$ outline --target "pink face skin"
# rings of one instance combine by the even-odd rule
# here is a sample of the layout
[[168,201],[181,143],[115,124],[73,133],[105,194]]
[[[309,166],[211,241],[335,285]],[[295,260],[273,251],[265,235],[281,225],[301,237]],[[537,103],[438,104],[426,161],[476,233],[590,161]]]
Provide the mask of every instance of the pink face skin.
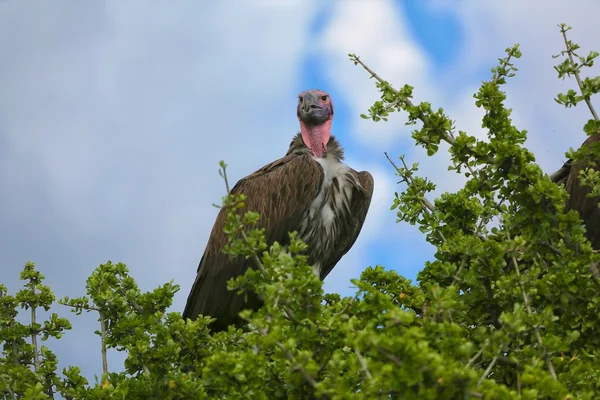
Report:
[[300,93],[297,112],[300,124],[302,137],[305,144],[317,158],[323,157],[331,134],[331,124],[333,116],[333,105],[329,96],[326,92],[319,90],[308,90]]

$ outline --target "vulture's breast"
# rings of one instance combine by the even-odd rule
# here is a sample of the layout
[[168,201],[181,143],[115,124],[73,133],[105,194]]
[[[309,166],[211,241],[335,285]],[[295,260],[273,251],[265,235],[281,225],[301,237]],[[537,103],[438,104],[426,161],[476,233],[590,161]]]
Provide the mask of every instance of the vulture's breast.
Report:
[[354,171],[346,165],[333,157],[329,156],[325,158],[314,158],[323,167],[324,177],[321,189],[304,214],[299,232],[301,237],[309,246],[308,255],[314,271],[319,277],[321,273],[322,263],[335,251],[342,235],[346,234],[352,218],[350,209],[354,188],[360,184]]

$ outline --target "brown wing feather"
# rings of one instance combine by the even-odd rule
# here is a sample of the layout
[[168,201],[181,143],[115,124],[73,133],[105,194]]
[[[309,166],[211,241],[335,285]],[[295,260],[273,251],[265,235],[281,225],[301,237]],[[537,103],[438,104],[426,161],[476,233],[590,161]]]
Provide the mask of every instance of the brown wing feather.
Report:
[[[578,178],[579,171],[587,166],[583,163],[571,166],[566,182],[565,187],[570,196],[567,202],[566,209],[578,211],[580,216],[586,227],[586,235],[591,244],[594,249],[600,249],[600,210],[598,206],[600,198],[596,197],[587,197],[591,189],[587,186],[582,186]],[[582,147],[587,146],[591,146],[600,141],[600,135],[592,135],[583,143]],[[597,170],[600,168],[600,163],[596,162],[593,168]]]
[[[288,231],[297,230],[302,214],[316,196],[323,180],[323,169],[310,156],[290,154],[241,179],[230,192],[234,194],[244,193],[247,197],[243,211],[250,210],[260,213],[259,228],[265,228],[266,239],[269,244],[275,241],[285,244],[288,240]],[[225,330],[228,325],[241,323],[237,314],[244,308],[258,308],[261,304],[260,300],[254,293],[249,293],[246,300],[232,291],[227,290],[227,281],[233,277],[245,273],[249,267],[254,267],[252,261],[239,257],[235,259],[221,252],[227,241],[223,229],[227,214],[225,210],[220,210],[213,228],[206,249],[198,267],[197,276],[190,293],[183,314],[184,318],[196,319],[199,314],[208,315],[218,319],[213,325],[214,330]]]
[[352,225],[351,223],[349,231],[341,233],[342,238],[337,251],[330,256],[324,263],[321,272],[321,278],[323,281],[339,261],[350,249],[354,244],[362,228],[371,202],[374,186],[374,181],[372,175],[366,171],[357,172],[357,176],[362,188],[355,188],[352,196],[351,205],[351,213],[350,217],[354,220]]

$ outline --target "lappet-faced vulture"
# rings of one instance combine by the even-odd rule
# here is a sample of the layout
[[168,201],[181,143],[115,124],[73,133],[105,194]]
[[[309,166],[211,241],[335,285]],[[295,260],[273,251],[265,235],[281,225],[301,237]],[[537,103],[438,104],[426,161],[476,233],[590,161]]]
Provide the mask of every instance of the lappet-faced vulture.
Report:
[[[566,210],[577,210],[586,227],[586,235],[592,246],[595,250],[600,250],[600,209],[598,206],[600,199],[596,197],[587,197],[590,192],[590,188],[581,184],[578,177],[580,171],[586,166],[584,162],[574,164],[573,160],[569,160],[557,171],[551,175],[551,179],[556,183],[565,185],[565,189],[569,195],[566,205]],[[594,134],[587,138],[581,147],[590,147],[600,145],[600,135]],[[596,170],[600,170],[600,162],[596,162],[592,167]]]
[[[588,197],[591,189],[588,186],[582,185],[579,179],[579,173],[585,166],[585,162],[574,163],[573,160],[569,160],[557,171],[550,177],[555,183],[564,185],[569,197],[566,203],[566,210],[576,210],[583,222],[586,228],[586,236],[595,250],[600,250],[600,209],[598,205],[600,198],[596,197]],[[600,145],[600,134],[593,134],[587,138],[581,147],[595,148]],[[596,282],[600,285],[600,267],[599,263],[592,263],[589,268],[592,275]],[[596,161],[592,166],[596,171],[600,170],[600,161]]]
[[[331,132],[331,127],[334,111],[330,96],[325,92],[318,90],[308,90],[299,95],[297,113],[300,124],[300,132],[293,138],[285,156],[263,167],[242,179],[232,188],[231,194],[246,194],[245,208],[260,213],[259,227],[264,229],[268,245],[276,241],[283,245],[289,242],[288,231],[297,231],[299,236],[308,246],[308,262],[320,279],[325,279],[343,255],[347,253],[355,242],[364,223],[373,193],[373,178],[368,171],[358,172],[343,163],[343,149]],[[183,317],[195,320],[200,313],[217,319],[212,326],[213,331],[225,330],[231,324],[239,325],[243,322],[237,314],[244,309],[258,309],[262,303],[256,294],[249,293],[247,299],[227,289],[227,280],[246,272],[249,267],[256,268],[252,259],[234,258],[221,252],[227,240],[223,230],[227,212],[222,209],[218,215],[197,271],[197,275],[188,298]]]

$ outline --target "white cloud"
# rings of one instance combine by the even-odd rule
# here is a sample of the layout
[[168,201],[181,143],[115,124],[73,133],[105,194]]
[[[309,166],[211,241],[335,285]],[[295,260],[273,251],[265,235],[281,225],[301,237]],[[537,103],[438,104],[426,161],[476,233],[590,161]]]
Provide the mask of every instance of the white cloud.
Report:
[[[407,30],[405,17],[391,0],[380,1],[352,1],[336,2],[333,7],[333,16],[321,38],[321,55],[327,64],[326,72],[333,85],[349,103],[351,116],[357,116],[361,113],[367,114],[368,108],[380,97],[373,80],[369,80],[368,73],[359,66],[355,66],[349,61],[348,54],[355,53],[372,69],[397,88],[407,82],[418,88],[415,94],[431,91],[425,80],[429,63],[427,57],[415,42]],[[357,119],[352,130],[361,143],[382,150],[399,139],[398,123],[374,123],[369,120]],[[405,139],[410,138],[409,131],[400,124],[406,134]],[[398,117],[390,119],[394,121],[399,121]]]

